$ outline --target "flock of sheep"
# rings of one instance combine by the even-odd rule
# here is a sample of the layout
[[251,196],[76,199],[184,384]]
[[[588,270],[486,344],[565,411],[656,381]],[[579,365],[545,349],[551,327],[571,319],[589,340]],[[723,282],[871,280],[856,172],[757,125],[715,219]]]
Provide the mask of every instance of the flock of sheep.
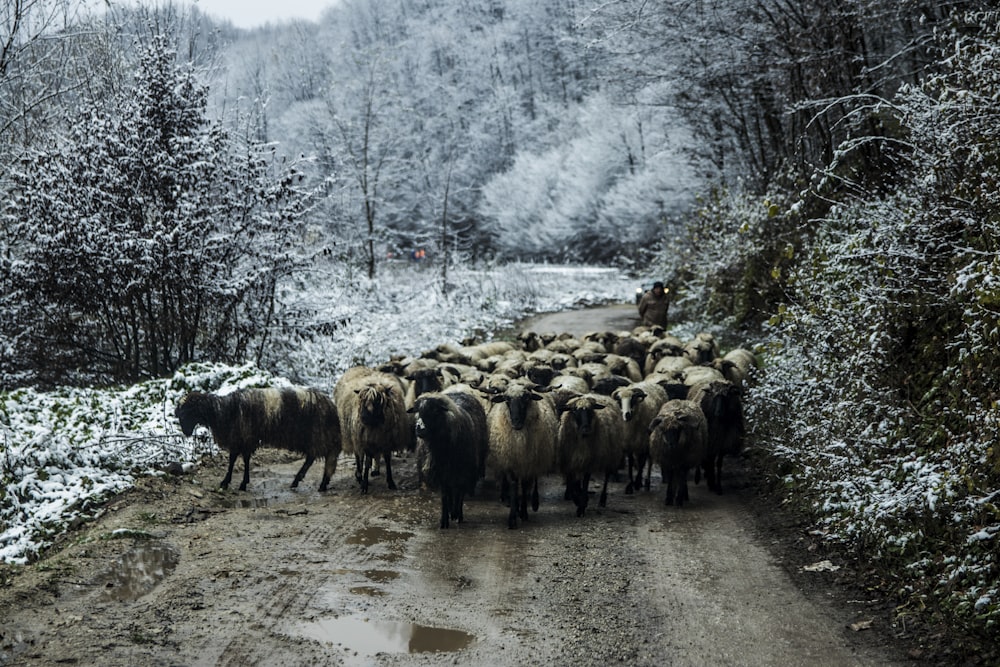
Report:
[[442,345],[415,358],[394,358],[379,368],[358,366],[347,371],[337,382],[332,396],[309,388],[243,389],[223,396],[193,391],[181,400],[175,413],[186,436],[199,424],[209,427],[217,443],[229,452],[229,467],[220,486],[229,487],[236,458],[243,457],[242,491],[248,486],[250,456],[260,445],[303,453],[306,459],[290,485],[296,488],[315,459],[323,456],[325,464],[320,490],[326,490],[342,452],[355,455],[355,476],[363,494],[368,491],[370,477],[384,462],[387,487],[396,489],[392,474],[392,453],[415,449],[419,482],[441,492],[440,528],[462,520],[464,499],[489,472],[497,476],[503,501],[509,504],[508,527],[513,528],[539,505],[538,480],[554,473],[566,480],[565,499],[573,501],[578,517],[585,514],[591,477],[603,481],[598,505],[606,506],[608,482],[617,471],[627,470],[626,494],[649,488],[653,463],[660,466],[668,505],[682,506],[688,499],[687,480],[691,470],[697,483],[703,473],[710,489],[722,493],[722,458],[740,453],[745,432],[741,397],[744,383],[758,363],[752,352],[738,347],[722,356],[713,335],[702,333],[685,342],[657,327],[638,327],[628,332],[595,332],[581,337],[523,332],[516,343],[492,342],[470,345]]

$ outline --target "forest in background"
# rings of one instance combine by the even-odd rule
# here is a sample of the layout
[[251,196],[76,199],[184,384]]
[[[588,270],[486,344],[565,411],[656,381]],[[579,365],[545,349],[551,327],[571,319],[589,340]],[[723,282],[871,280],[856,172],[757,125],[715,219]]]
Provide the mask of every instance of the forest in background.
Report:
[[1000,608],[997,387],[1000,182],[1000,13],[988,2],[738,0],[734,2],[461,0],[336,3],[321,19],[240,31],[181,4],[159,3],[92,14],[85,2],[14,1],[0,8],[0,385],[130,381],[165,375],[191,360],[258,361],[302,316],[286,305],[298,279],[321,261],[338,285],[379,289],[380,266],[425,248],[435,289],[447,294],[450,267],[516,259],[601,263],[667,279],[685,316],[742,330],[757,340],[768,370],[747,401],[755,443],[765,452],[775,483],[815,518],[825,535],[884,565],[889,590],[903,601],[900,614],[929,607],[985,637],[995,630]]

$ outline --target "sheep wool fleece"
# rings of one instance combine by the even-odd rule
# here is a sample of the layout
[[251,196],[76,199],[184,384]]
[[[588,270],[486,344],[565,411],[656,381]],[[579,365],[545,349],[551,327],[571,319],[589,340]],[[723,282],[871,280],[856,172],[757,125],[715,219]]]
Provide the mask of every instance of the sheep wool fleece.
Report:
[[638,311],[642,319],[642,324],[649,326],[659,325],[665,327],[667,323],[667,316],[669,304],[669,299],[667,293],[661,294],[659,297],[650,290],[644,293],[638,305]]

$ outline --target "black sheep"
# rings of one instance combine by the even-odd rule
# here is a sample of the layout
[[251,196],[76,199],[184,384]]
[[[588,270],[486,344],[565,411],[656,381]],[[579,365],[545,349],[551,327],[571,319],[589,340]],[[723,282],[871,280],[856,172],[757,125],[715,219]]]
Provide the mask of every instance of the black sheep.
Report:
[[422,394],[408,411],[417,415],[415,428],[419,447],[426,447],[427,456],[423,463],[423,477],[431,488],[439,489],[441,494],[440,529],[448,528],[451,518],[463,522],[463,504],[465,495],[474,493],[475,486],[481,475],[488,448],[488,435],[485,410],[477,397],[467,393],[457,391],[449,393],[434,392]]
[[187,394],[174,410],[184,434],[190,436],[198,424],[209,427],[217,444],[229,452],[228,471],[219,486],[228,489],[237,457],[242,455],[245,471],[239,490],[246,490],[249,481],[250,457],[259,446],[269,446],[305,454],[306,459],[290,486],[296,488],[317,456],[325,458],[325,468],[319,491],[325,491],[335,471],[342,444],[338,414],[332,399],[317,389],[291,387],[287,388],[254,388],[238,390],[224,396],[196,391]]

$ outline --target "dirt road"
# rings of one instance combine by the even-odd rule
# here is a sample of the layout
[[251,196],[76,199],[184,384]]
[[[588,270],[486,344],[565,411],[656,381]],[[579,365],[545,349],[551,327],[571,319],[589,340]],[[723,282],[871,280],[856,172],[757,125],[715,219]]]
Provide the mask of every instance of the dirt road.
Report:
[[[255,460],[249,492],[215,491],[224,471],[222,455],[206,462],[192,475],[143,480],[136,489],[111,503],[101,519],[80,529],[47,558],[17,574],[0,592],[0,665],[496,665],[832,665],[902,665],[906,658],[889,638],[888,621],[870,601],[838,602],[827,594],[832,573],[824,570],[793,576],[800,564],[784,557],[787,534],[769,534],[755,511],[744,470],[735,469],[726,495],[710,494],[703,485],[693,487],[688,507],[665,507],[657,473],[651,491],[625,496],[622,484],[612,484],[607,508],[592,507],[579,519],[556,478],[544,480],[540,510],[521,527],[509,531],[495,485],[487,482],[467,505],[464,524],[446,531],[437,529],[437,498],[417,489],[412,457],[395,459],[396,492],[376,478],[369,496],[361,496],[345,457],[327,493],[316,492],[320,470],[315,465],[298,492],[287,488],[300,462],[277,452],[261,452]],[[588,330],[633,312],[621,308],[570,317]],[[572,330],[563,319],[531,322],[536,330]]]

